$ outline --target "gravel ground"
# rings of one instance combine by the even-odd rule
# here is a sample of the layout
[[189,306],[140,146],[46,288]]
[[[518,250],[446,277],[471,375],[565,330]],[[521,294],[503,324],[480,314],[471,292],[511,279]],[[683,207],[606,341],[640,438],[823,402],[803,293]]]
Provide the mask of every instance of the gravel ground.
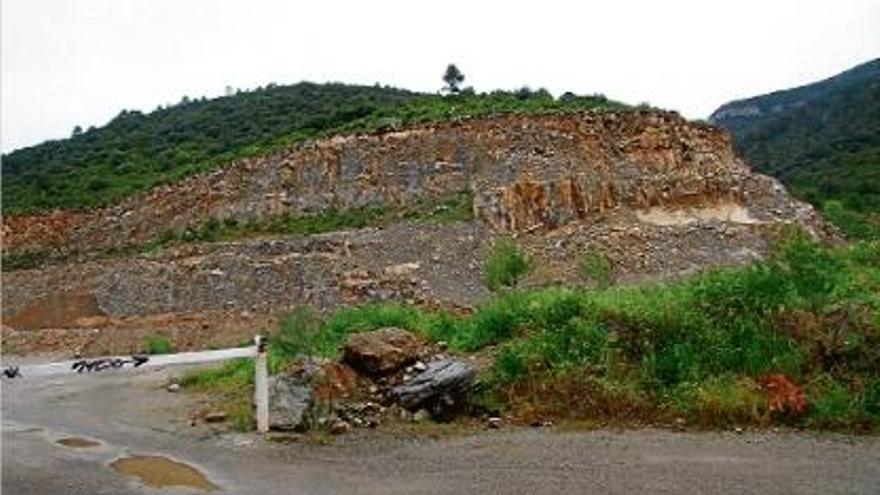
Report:
[[[227,433],[207,425],[189,426],[187,413],[200,405],[198,396],[167,393],[163,386],[171,373],[180,374],[180,368],[5,381],[2,390],[2,493],[7,494],[59,494],[196,493],[179,489],[152,489],[109,469],[108,464],[119,457],[133,454],[162,455],[198,468],[223,493],[249,494],[394,493],[406,494],[633,493],[640,490],[651,493],[880,494],[880,438],[796,432],[677,432],[649,429],[618,432],[603,430],[577,432],[548,429],[505,428],[491,431],[466,431],[439,439],[367,431],[338,438],[330,445],[271,443],[250,434]],[[75,449],[55,443],[67,435],[100,441],[100,447]]]

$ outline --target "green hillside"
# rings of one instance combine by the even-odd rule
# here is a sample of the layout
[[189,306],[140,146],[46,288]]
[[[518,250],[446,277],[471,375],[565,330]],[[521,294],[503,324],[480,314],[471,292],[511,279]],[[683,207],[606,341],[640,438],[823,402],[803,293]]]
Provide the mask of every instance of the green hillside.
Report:
[[738,151],[758,170],[778,177],[798,195],[819,206],[830,206],[829,214],[833,217],[843,209],[844,223],[858,220],[852,213],[862,214],[862,224],[851,226],[857,230],[871,230],[871,222],[876,236],[877,214],[880,210],[880,58],[861,65],[828,79],[800,87],[725,104],[712,114],[709,120],[731,131]]
[[330,134],[404,125],[416,122],[514,111],[581,110],[602,107],[619,108],[625,106],[600,96],[577,96],[567,93],[556,100],[545,90],[531,91],[525,88],[512,92],[498,91],[480,94],[466,90],[457,95],[440,96],[387,87],[303,83],[287,86],[271,86],[216,99],[185,99],[178,104],[146,114],[135,111],[124,111],[103,127],[77,132],[69,139],[50,141],[2,156],[2,198],[4,212],[17,212],[56,208],[81,208],[101,205],[199,171],[206,170],[235,158],[262,153],[276,147]]

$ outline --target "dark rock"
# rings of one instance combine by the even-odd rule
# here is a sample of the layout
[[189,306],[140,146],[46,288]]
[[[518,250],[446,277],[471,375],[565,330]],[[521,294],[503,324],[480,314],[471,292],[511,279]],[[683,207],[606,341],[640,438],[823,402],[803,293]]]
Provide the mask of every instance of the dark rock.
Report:
[[403,329],[391,327],[352,335],[348,338],[343,349],[343,361],[350,365],[357,370],[371,376],[387,375],[416,360],[422,343],[411,333]]
[[428,364],[427,369],[394,388],[391,393],[392,397],[405,409],[413,411],[423,408],[427,409],[435,419],[442,421],[448,421],[462,410],[467,404],[476,372],[468,363],[453,359],[442,359]]

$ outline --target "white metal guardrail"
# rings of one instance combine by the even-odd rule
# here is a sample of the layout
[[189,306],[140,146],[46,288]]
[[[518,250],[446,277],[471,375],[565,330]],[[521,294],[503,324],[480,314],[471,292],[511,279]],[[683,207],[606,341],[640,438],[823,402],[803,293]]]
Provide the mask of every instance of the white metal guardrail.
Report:
[[255,362],[255,395],[257,428],[260,433],[266,433],[269,427],[268,410],[268,380],[267,357],[265,341],[258,335],[253,346],[216,350],[160,355],[139,355],[89,358],[32,365],[3,365],[0,374],[4,379],[13,380],[69,374],[92,374],[110,370],[132,369],[146,367],[205,363],[240,358],[253,358]]

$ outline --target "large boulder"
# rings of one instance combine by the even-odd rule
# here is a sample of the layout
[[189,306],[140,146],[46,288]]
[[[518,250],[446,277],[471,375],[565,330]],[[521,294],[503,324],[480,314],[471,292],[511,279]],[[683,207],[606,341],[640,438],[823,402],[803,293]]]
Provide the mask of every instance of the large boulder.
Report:
[[269,407],[270,429],[288,431],[295,430],[300,431],[307,428],[307,414],[315,403],[315,386],[317,378],[321,372],[321,364],[312,359],[305,359],[296,366],[269,379]]
[[390,327],[351,335],[347,340],[343,349],[343,361],[362,373],[376,377],[390,374],[417,360],[422,346],[420,341],[415,335],[401,328]]
[[411,411],[415,411],[423,408],[428,410],[435,419],[443,421],[449,420],[457,414],[467,405],[476,372],[474,368],[464,361],[448,358],[444,358],[428,364],[427,369],[392,389],[391,396],[403,407]]

